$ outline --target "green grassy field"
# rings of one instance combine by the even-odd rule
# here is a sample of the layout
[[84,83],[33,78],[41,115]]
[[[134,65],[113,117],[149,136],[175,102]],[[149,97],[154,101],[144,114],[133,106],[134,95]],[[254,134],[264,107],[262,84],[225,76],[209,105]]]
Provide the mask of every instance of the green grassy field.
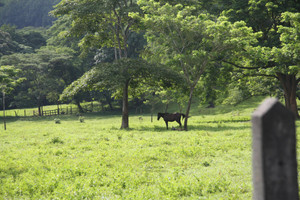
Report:
[[[7,127],[7,131],[0,130],[0,199],[227,199],[252,199],[251,162],[251,126],[250,119],[252,111],[261,103],[262,98],[254,98],[234,107],[225,106],[212,109],[194,108],[189,123],[189,131],[166,130],[164,122],[155,120],[150,122],[150,115],[130,115],[130,130],[120,130],[121,120],[120,115],[112,115],[88,114],[84,116],[84,123],[80,122],[76,116],[59,116],[60,124],[53,122],[56,117],[30,118],[10,118]],[[178,127],[176,123],[170,123],[170,127]],[[296,121],[298,128],[300,125],[300,121]]]

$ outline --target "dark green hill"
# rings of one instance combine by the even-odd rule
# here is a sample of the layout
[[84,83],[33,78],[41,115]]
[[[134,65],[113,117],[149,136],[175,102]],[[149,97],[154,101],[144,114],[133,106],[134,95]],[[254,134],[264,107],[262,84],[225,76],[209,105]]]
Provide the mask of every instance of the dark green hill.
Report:
[[51,25],[54,18],[50,17],[48,13],[52,10],[53,6],[59,2],[59,0],[0,0],[0,26],[4,24],[9,24],[17,26],[17,28],[21,28],[29,26],[40,27],[45,27]]

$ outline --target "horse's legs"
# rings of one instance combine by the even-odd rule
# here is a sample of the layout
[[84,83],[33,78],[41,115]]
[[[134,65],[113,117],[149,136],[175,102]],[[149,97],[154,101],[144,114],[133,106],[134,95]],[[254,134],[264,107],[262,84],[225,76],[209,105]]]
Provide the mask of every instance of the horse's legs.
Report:
[[168,129],[168,121],[165,121],[167,129]]
[[180,119],[176,121],[179,123],[181,129],[182,125],[180,121]]

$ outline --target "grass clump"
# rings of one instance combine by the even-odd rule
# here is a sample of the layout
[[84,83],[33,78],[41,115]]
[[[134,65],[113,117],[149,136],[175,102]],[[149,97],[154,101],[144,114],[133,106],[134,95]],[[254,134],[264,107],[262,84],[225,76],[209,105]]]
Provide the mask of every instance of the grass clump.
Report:
[[59,118],[55,118],[54,120],[55,124],[61,124],[61,120]]
[[83,116],[79,116],[79,121],[80,123],[84,123],[85,118]]
[[50,143],[55,144],[62,144],[65,142],[58,137],[55,137],[51,139]]

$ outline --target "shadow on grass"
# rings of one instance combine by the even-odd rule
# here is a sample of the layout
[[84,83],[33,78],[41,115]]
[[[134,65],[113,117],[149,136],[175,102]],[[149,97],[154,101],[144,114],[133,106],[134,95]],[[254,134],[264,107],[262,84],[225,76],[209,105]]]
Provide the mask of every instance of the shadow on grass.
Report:
[[[66,115],[62,115],[44,116],[22,116],[14,117],[10,116],[6,117],[6,121],[9,122],[14,122],[19,120],[26,121],[46,121],[53,120],[57,118],[62,120],[65,121],[70,121],[79,120],[77,119],[81,116],[85,117],[89,119],[101,119],[118,117],[122,116],[119,114],[121,113],[98,113],[94,112],[96,113],[84,113],[80,115],[70,114]],[[3,117],[1,115],[0,120],[1,121],[3,121]]]
[[[216,125],[213,125],[213,123],[206,124],[190,125],[188,125],[188,132],[197,131],[204,131],[219,132],[233,130],[231,131],[238,130],[245,130],[250,128],[251,126],[251,124],[247,122],[237,122],[240,123],[244,123],[243,125],[239,126],[225,125],[227,124],[221,123],[214,123]],[[180,126],[172,127],[172,126],[168,128],[167,130],[165,126],[156,126],[156,125],[152,127],[150,126],[141,126],[138,128],[134,128],[130,130],[138,131],[142,131],[141,132],[145,131],[150,132],[172,132],[170,131],[179,132],[184,131],[182,126],[182,128],[178,127]]]
[[222,124],[216,126],[202,125],[192,125],[188,126],[188,131],[206,131],[217,132],[228,131],[233,130],[231,131],[238,130],[245,130],[250,128],[250,123],[249,125],[239,126],[229,126]]
[[241,112],[246,109],[251,109],[254,111],[266,97],[264,96],[256,96],[258,97],[253,97],[246,100],[236,105],[218,105],[217,107],[213,108],[201,108],[197,109],[197,112],[195,112],[196,108],[193,113],[193,114],[200,115],[211,115],[224,114],[234,112]]

